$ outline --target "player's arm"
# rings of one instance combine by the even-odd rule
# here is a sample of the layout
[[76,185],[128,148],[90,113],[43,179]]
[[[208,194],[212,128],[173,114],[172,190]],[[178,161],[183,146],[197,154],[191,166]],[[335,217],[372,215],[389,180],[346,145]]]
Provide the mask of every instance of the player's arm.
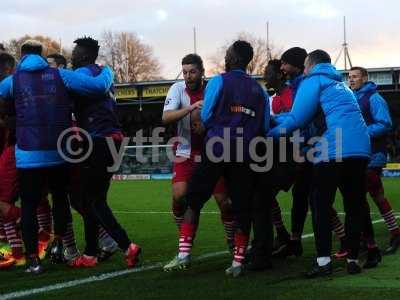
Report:
[[203,101],[199,101],[189,106],[180,109],[172,110],[165,110],[163,111],[162,120],[163,124],[165,125],[176,122],[183,118],[191,112],[197,108],[201,108]]
[[268,135],[278,139],[282,135],[287,135],[291,134],[294,130],[305,127],[309,123],[311,122],[316,113],[318,109],[319,100],[320,96],[320,85],[319,76],[314,76],[304,80],[300,86],[297,92],[291,112],[287,115],[283,122],[271,130]]
[[177,122],[183,118],[195,109],[197,108],[201,108],[202,102],[203,101],[199,101],[194,104],[187,107],[182,107],[181,96],[182,98],[181,91],[178,84],[172,85],[167,94],[165,102],[163,111],[162,120],[163,124],[165,125]]
[[220,96],[223,86],[223,80],[221,75],[217,75],[210,80],[207,85],[205,91],[204,101],[203,106],[201,110],[201,120],[203,124],[207,127],[207,121],[211,118],[213,110]]
[[70,70],[62,69],[59,70],[62,79],[67,89],[83,95],[89,96],[96,95],[102,95],[108,92],[111,87],[113,83],[114,75],[111,69],[106,65],[98,76],[94,77],[88,74],[84,74],[83,72],[75,72]]
[[389,111],[388,106],[386,102],[379,94],[375,93],[374,95],[370,97],[370,111],[372,118],[374,122],[368,126],[368,132],[371,137],[375,137],[383,135],[391,131],[392,127],[392,122]]
[[11,100],[12,100],[12,76],[8,76],[0,82],[0,123],[5,126],[5,119],[8,111],[7,106],[7,102]]
[[7,77],[0,82],[0,97],[1,97],[6,101],[10,98],[12,97],[13,84],[12,75],[11,75]]

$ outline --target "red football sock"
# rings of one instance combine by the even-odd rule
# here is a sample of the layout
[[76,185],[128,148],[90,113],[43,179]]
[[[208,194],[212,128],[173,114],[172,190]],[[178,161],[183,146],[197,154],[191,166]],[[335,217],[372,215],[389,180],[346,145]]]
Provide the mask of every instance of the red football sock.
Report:
[[185,210],[184,206],[176,201],[172,200],[172,211],[174,220],[178,228],[179,231],[183,222]]
[[4,228],[2,220],[0,220],[0,242],[7,242],[6,234]]
[[398,225],[393,211],[390,204],[386,198],[383,200],[385,201],[379,202],[378,207],[383,218],[392,236],[395,236],[400,235],[400,229]]
[[[45,199],[43,199],[39,206],[37,210],[37,218],[39,227],[39,231],[40,233],[44,231],[44,232],[48,234],[48,237],[50,237],[49,233],[50,234],[52,230],[52,218],[51,209],[48,201],[46,197]],[[44,233],[43,235],[42,233],[42,237],[45,237]]]
[[12,254],[15,259],[19,259],[23,257],[23,245],[21,237],[16,227],[16,223],[15,221],[11,221],[11,222],[4,223],[4,227],[7,239],[10,245],[12,252]]
[[182,253],[186,253],[190,254],[193,243],[194,238],[197,227],[195,224],[186,223],[182,223],[181,230],[180,228],[179,248],[179,252]]
[[234,261],[238,263],[242,263],[245,257],[245,255],[247,248],[249,237],[249,236],[242,233],[237,233],[236,231],[235,238],[235,244],[234,257]]
[[76,242],[74,234],[73,225],[72,221],[67,224],[67,229],[65,234],[62,239],[63,243],[63,245],[67,248],[73,247],[76,248]]
[[331,226],[333,230],[339,239],[342,240],[345,236],[345,230],[344,226],[339,217],[336,210],[333,208],[332,207],[331,214]]
[[225,233],[226,241],[227,239],[228,244],[232,244],[234,243],[235,229],[235,222],[232,214],[224,212],[221,212],[221,220],[223,224]]

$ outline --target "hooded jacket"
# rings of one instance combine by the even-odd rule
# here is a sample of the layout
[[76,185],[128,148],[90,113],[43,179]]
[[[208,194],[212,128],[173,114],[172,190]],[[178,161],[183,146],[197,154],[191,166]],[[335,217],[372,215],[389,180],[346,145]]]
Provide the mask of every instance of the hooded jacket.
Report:
[[[92,95],[103,94],[107,92],[111,86],[113,79],[113,72],[106,66],[98,77],[92,77],[76,73],[70,70],[62,69],[58,70],[62,83],[65,86],[66,90],[76,92],[85,95]],[[20,149],[17,143],[16,148],[16,162],[17,168],[36,168],[49,167],[59,165],[65,162],[62,158],[57,149],[41,150],[30,150],[28,151]],[[23,57],[17,66],[17,71],[28,72],[42,72],[49,67],[47,62],[42,56],[30,54]],[[0,97],[7,101],[14,101],[13,97],[14,93],[13,80],[13,76],[9,76],[0,83]]]
[[[392,122],[389,111],[387,103],[377,91],[377,86],[375,83],[368,81],[358,90],[355,90],[354,93],[360,105],[361,111],[363,108],[360,102],[364,96],[371,95],[369,98],[369,112],[362,112],[370,115],[371,123],[366,120],[367,124],[368,133],[371,139],[371,145],[376,138],[384,138],[385,135],[391,131],[392,127]],[[382,150],[376,152],[372,150],[372,156],[368,167],[385,167],[387,160],[386,151]]]
[[336,70],[332,64],[324,63],[315,65],[310,73],[303,80],[298,89],[291,112],[287,116],[283,122],[269,132],[269,136],[276,138],[282,135],[282,130],[287,129],[285,134],[289,134],[299,128],[303,128],[315,120],[316,116],[321,112],[325,122],[324,126],[321,130],[323,141],[313,141],[311,150],[315,153],[313,163],[324,161],[355,157],[364,158],[370,158],[370,141],[366,124],[363,118],[357,101],[352,91],[343,83],[341,75]]

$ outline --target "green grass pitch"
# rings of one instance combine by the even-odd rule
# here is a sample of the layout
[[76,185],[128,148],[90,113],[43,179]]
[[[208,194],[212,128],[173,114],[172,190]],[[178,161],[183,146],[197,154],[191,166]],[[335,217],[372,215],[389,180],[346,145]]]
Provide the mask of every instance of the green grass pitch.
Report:
[[[274,270],[257,273],[248,273],[243,277],[235,279],[225,277],[224,270],[230,263],[231,259],[228,254],[214,256],[194,262],[191,268],[183,272],[163,273],[160,268],[123,275],[110,279],[28,296],[23,299],[119,299],[281,299],[400,299],[400,253],[392,256],[385,256],[382,263],[377,269],[364,271],[360,275],[352,276],[346,274],[343,261],[334,262],[336,273],[331,278],[307,280],[301,274],[310,267],[314,256],[314,240],[311,236],[303,241],[305,252],[303,257],[283,260],[273,260]],[[118,219],[126,229],[130,237],[143,248],[141,266],[147,266],[166,262],[175,255],[177,244],[177,229],[171,218],[170,211],[171,186],[170,181],[127,181],[113,182],[109,195],[109,201]],[[39,276],[24,274],[23,269],[14,269],[0,272],[0,298],[9,293],[43,287],[125,269],[122,253],[118,253],[109,260],[91,269],[70,269],[66,266],[45,264],[47,272]],[[226,250],[223,229],[218,213],[208,213],[201,216],[200,225],[193,252],[194,257]],[[400,179],[385,179],[386,194],[396,212],[400,212]],[[281,193],[278,198],[286,221],[286,225],[290,227],[290,217],[291,199],[289,193]],[[389,235],[384,223],[377,223],[374,227],[379,244],[383,249],[388,245]],[[74,214],[75,230],[80,249],[83,247],[82,232],[82,223],[78,214]],[[215,201],[210,200],[203,211],[218,212]],[[375,205],[370,201],[374,220],[381,219]],[[311,233],[310,217],[308,217],[304,233]],[[343,211],[339,194],[335,205],[339,211]]]

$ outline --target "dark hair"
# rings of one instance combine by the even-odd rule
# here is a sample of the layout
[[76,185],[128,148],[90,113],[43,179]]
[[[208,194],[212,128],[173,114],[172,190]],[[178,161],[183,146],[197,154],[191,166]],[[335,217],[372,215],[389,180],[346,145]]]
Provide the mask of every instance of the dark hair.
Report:
[[11,55],[9,53],[3,52],[1,53],[0,54],[0,70],[4,70],[7,67],[14,68],[15,66],[15,58]]
[[0,51],[5,51],[5,47],[4,47],[3,43],[0,43]]
[[238,40],[233,43],[232,48],[235,53],[240,64],[245,68],[247,67],[247,66],[253,58],[254,53],[251,44],[246,41],[240,40]]
[[100,46],[99,45],[98,41],[90,37],[83,37],[75,40],[74,43],[78,46],[84,49],[85,53],[92,64],[95,62],[98,56]]
[[268,62],[268,63],[266,67],[265,68],[264,72],[266,71],[267,67],[271,67],[273,68],[275,72],[280,72],[281,65],[281,63],[282,65],[281,60],[277,59],[273,59],[269,61]]
[[362,77],[368,77],[368,73],[367,69],[366,69],[362,67],[356,66],[354,67],[353,67],[349,70],[352,71],[360,71],[360,74],[361,72]]
[[331,58],[328,53],[323,50],[318,49],[313,51],[308,54],[308,60],[311,65],[314,65],[322,63],[331,63]]
[[197,67],[200,71],[204,71],[204,68],[202,59],[199,55],[195,54],[189,54],[184,57],[183,57],[182,61],[182,65],[191,64],[193,64],[197,66]]
[[300,47],[292,47],[284,52],[281,56],[281,61],[285,63],[287,63],[301,70],[304,70],[304,63],[307,56],[307,51],[304,49]]
[[24,42],[21,47],[21,56],[25,55],[30,54],[42,55],[43,48],[42,44],[38,41],[34,40],[28,40]]
[[58,66],[61,65],[67,66],[67,62],[66,58],[62,55],[57,53],[54,53],[49,55],[48,54],[47,58],[53,58]]

